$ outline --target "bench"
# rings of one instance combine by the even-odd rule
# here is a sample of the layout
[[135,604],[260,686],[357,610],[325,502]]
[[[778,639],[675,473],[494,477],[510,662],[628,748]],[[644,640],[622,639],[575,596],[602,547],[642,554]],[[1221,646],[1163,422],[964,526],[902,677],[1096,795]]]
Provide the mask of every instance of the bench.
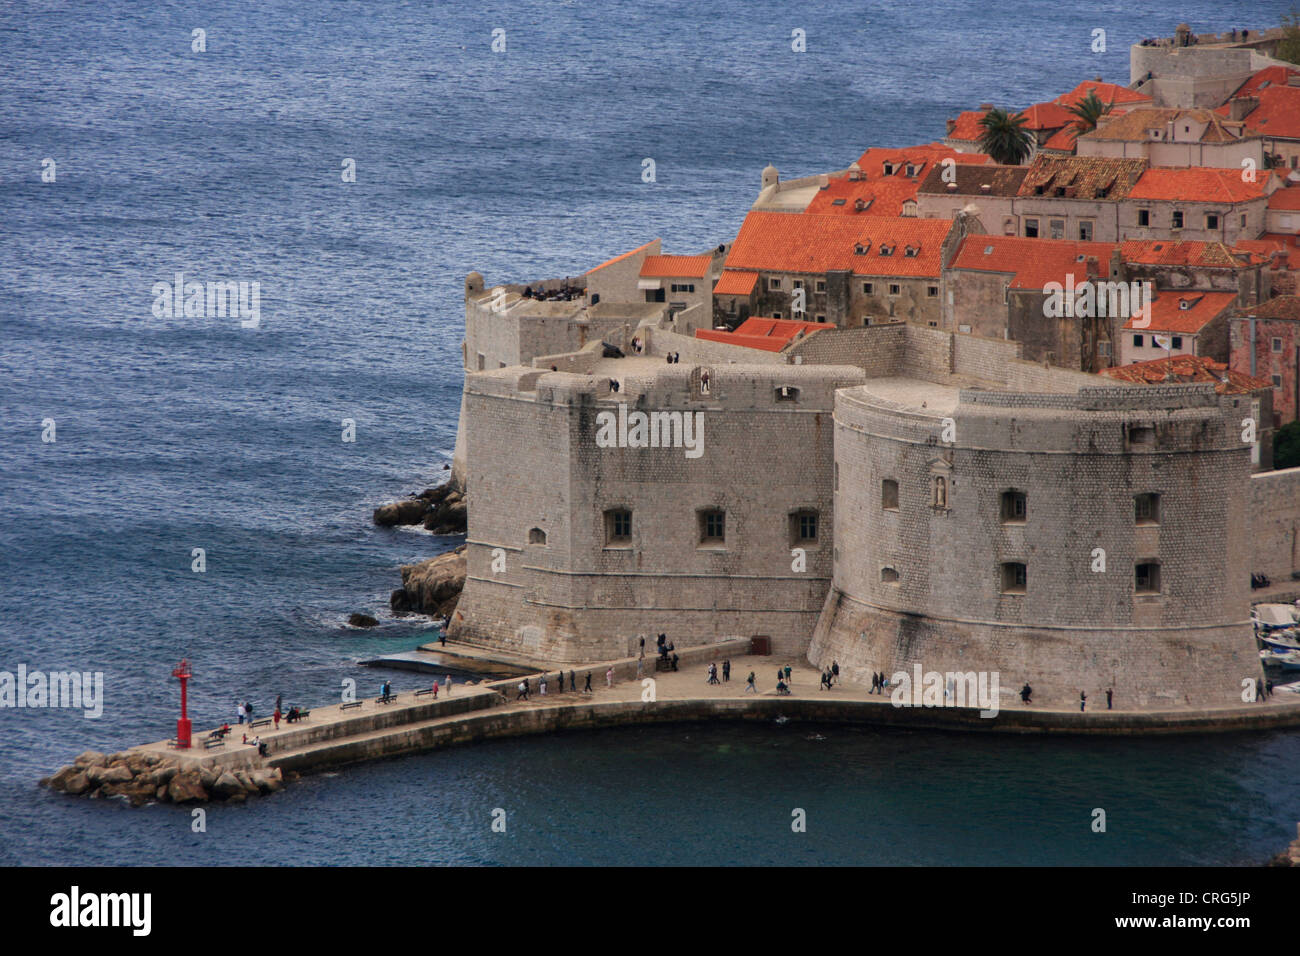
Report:
[[398,699],[399,694],[390,694],[388,695],[382,695],[376,698],[375,699],[376,703],[385,704],[389,703]]
[[225,746],[226,742],[224,736],[220,737],[209,737],[204,740],[204,748],[209,750],[212,749]]
[[341,710],[347,710],[351,708],[361,707],[364,703],[363,699],[354,701],[341,703]]
[[272,718],[263,718],[263,719],[250,722],[250,726],[255,729],[264,726],[269,726],[272,722]]
[[424,696],[429,695],[433,693],[432,687],[419,690],[414,692],[414,696],[418,698]]

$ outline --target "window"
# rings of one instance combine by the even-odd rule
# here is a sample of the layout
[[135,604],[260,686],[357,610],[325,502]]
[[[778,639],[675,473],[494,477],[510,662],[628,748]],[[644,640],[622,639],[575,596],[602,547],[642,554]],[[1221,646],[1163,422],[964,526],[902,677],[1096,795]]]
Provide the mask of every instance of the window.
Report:
[[889,284],[889,295],[896,296],[900,294],[901,288],[899,284]]
[[1171,336],[1171,347],[1174,349],[1181,349],[1183,344],[1181,336]]
[[776,310],[772,312],[772,317],[776,319],[783,319],[783,314],[781,310]]
[[804,281],[799,279],[793,279],[792,282],[792,287],[797,290],[804,288]]
[[1208,230],[1215,230],[1219,228],[1219,214],[1215,213],[1207,213],[1205,216],[1205,228]]
[[826,293],[826,280],[817,280],[815,286],[815,291],[818,293]]
[[882,567],[880,574],[881,582],[889,584],[899,584],[899,575],[896,569],[892,567]]
[[1282,377],[1278,374],[1273,374],[1271,377],[1271,383],[1274,388],[1280,388],[1282,385]]
[[1002,594],[1026,594],[1027,578],[1027,569],[1025,563],[1013,562],[1001,564],[1000,573]]
[[612,509],[605,512],[606,544],[627,544],[631,543],[632,527],[632,514],[630,510],[624,509]]
[[888,176],[893,175],[895,171],[895,167],[892,163],[886,162],[882,164],[883,175]]
[[792,386],[780,386],[775,389],[775,399],[779,402],[797,402],[799,397],[799,389]]
[[725,511],[718,509],[707,509],[699,512],[699,538],[700,544],[707,545],[720,544],[725,542]]
[[1027,498],[1025,493],[1013,490],[1002,492],[1001,501],[1001,518],[1003,523],[1024,523],[1027,518]]
[[1053,219],[1049,221],[1049,229],[1050,237],[1054,239],[1060,239],[1064,238],[1065,232],[1065,220],[1057,219]]
[[1139,525],[1159,525],[1159,494],[1152,493],[1137,495],[1135,499],[1135,522]]
[[533,527],[528,533],[528,544],[546,545],[547,536],[545,531],[539,528]]
[[800,510],[789,515],[789,528],[791,544],[793,546],[816,544],[818,539],[818,513],[814,510]]
[[1150,226],[1150,211],[1147,209],[1139,209],[1137,213],[1138,225],[1143,227]]
[[937,298],[939,294],[939,287],[934,285],[929,285],[927,288],[927,297],[932,298]]
[[1274,353],[1282,353],[1282,339],[1279,337],[1272,337],[1271,342],[1271,351]]
[[1171,229],[1182,229],[1183,227],[1184,213],[1180,210],[1174,210],[1172,216]]
[[863,282],[863,293],[869,295],[874,294],[874,284],[870,282]]
[[943,476],[934,476],[932,483],[932,506],[936,509],[947,509],[947,479]]
[[1036,238],[1039,236],[1039,220],[1035,218],[1026,218],[1024,222],[1025,237]]
[[485,355],[482,353],[477,353],[477,370],[485,370]]
[[892,479],[885,479],[882,481],[881,502],[881,507],[885,510],[898,510],[899,504],[899,486],[897,481]]
[[1247,228],[1247,214],[1243,213],[1240,217],[1240,225],[1243,229]]
[[1154,445],[1155,441],[1155,430],[1153,426],[1135,425],[1129,425],[1127,428],[1128,439],[1130,446],[1136,446],[1141,447]]
[[819,323],[826,323],[826,316],[823,314],[819,314],[815,316],[815,321]]
[[666,301],[666,292],[662,289],[654,289],[650,290],[646,290],[646,303],[661,303]]
[[681,284],[673,283],[670,290],[675,293],[694,293],[695,287],[693,283],[685,283]]
[[1085,220],[1079,223],[1079,241],[1092,241],[1094,232],[1094,222]]
[[1109,342],[1103,341],[1098,343],[1098,355],[1105,357],[1110,357],[1111,353],[1111,343]]
[[782,279],[778,277],[769,277],[769,285],[768,286],[769,290],[776,290],[781,288]]
[[1133,337],[1133,343],[1134,347],[1139,347],[1143,346],[1144,340],[1144,336],[1135,334]]
[[1135,572],[1135,590],[1137,594],[1160,594],[1160,565],[1155,562],[1144,562],[1136,565]]

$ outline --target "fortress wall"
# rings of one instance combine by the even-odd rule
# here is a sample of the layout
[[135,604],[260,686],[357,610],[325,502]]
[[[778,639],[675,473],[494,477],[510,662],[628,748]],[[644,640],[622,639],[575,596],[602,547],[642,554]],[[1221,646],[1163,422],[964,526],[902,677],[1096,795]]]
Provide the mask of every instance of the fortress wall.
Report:
[[1249,533],[1250,545],[1249,572],[1266,574],[1274,586],[1282,585],[1292,580],[1292,571],[1300,571],[1300,548],[1297,544],[1297,533],[1300,529],[1300,467],[1279,471],[1261,472],[1251,476],[1249,492]]
[[[869,387],[842,392],[837,401],[835,451],[839,472],[835,525],[837,556],[833,586],[844,600],[827,606],[808,655],[820,667],[834,659],[861,672],[920,661],[927,670],[953,667],[1010,673],[1062,695],[1082,679],[1090,694],[1125,674],[1129,692],[1154,704],[1173,686],[1198,705],[1239,699],[1240,683],[1226,684],[1224,673],[1252,676],[1259,670],[1249,624],[1244,527],[1250,452],[1230,425],[1234,410],[1208,387],[1143,390],[1093,388],[1077,396],[963,392],[955,413],[956,442],[941,444],[936,417],[873,400]],[[1149,561],[1160,564],[1159,594],[1135,594],[1135,565]],[[1159,493],[1159,524],[1138,526],[1134,518],[1134,495]],[[1028,513],[1020,523],[1002,520],[1002,491],[1025,493]],[[1024,593],[1007,593],[1001,567],[1010,561],[1027,566]],[[1153,428],[1152,445],[1134,450],[1125,437],[1130,424]],[[898,509],[882,508],[881,483],[886,477],[899,483]],[[936,476],[947,480],[947,506],[936,507],[932,493]],[[1104,553],[1104,570],[1095,570],[1099,547]]]
[[784,352],[785,360],[793,363],[802,358],[801,364],[819,364],[852,365],[862,368],[869,377],[882,377],[896,374],[903,364],[906,330],[904,322],[841,329],[831,328],[820,330],[789,346]]
[[[700,394],[698,368],[667,364],[653,376],[626,375],[622,392],[610,396],[579,376],[545,372],[534,381],[536,392],[508,397],[511,372],[471,376],[466,396],[472,481],[479,481],[469,522],[469,578],[451,633],[456,638],[567,663],[625,655],[636,634],[665,632],[682,645],[742,636],[767,635],[778,653],[802,655],[822,605],[831,574],[832,405],[835,388],[862,382],[861,370],[838,367],[714,366],[709,394]],[[618,413],[620,403],[629,411],[670,410],[703,414],[703,454],[688,459],[685,448],[599,447],[600,412]],[[804,508],[819,514],[818,539],[804,544],[792,540],[791,513]],[[701,544],[700,509],[725,511],[726,542]],[[632,511],[631,541],[609,541],[606,510]],[[507,549],[507,570],[492,573],[491,548]],[[777,385],[798,387],[799,401],[777,403]],[[535,525],[548,534],[545,546],[527,545],[527,531]],[[798,564],[790,552],[796,543],[805,551]]]

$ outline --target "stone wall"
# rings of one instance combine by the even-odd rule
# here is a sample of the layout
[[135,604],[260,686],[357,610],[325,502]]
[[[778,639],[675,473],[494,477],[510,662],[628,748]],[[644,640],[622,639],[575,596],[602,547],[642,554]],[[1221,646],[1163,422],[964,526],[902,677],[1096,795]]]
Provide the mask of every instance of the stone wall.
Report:
[[1297,533],[1300,528],[1300,467],[1287,470],[1257,473],[1251,477],[1249,492],[1250,572],[1266,574],[1274,586],[1281,586],[1292,580],[1293,572],[1300,572],[1300,547],[1297,543]]

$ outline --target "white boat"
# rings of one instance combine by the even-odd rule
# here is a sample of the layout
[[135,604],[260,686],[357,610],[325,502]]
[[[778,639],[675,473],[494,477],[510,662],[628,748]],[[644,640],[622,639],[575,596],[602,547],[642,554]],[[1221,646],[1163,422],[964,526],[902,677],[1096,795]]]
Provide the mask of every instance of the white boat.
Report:
[[1296,641],[1292,631],[1277,631],[1267,634],[1261,634],[1258,639],[1270,649],[1281,652],[1300,651],[1300,642]]
[[1294,627],[1297,623],[1297,610],[1294,606],[1285,604],[1259,604],[1253,608],[1252,619],[1261,630],[1268,631]]

